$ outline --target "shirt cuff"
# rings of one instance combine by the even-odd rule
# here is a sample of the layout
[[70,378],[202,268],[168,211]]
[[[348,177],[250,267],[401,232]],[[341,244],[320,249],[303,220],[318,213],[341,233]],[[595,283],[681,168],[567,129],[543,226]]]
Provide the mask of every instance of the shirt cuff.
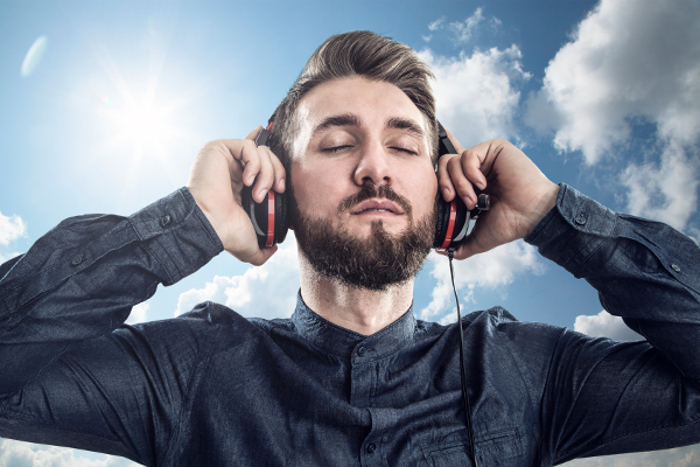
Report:
[[199,269],[223,250],[223,245],[215,231],[187,188],[183,187],[132,215],[129,220],[137,236],[162,264],[170,278],[164,285],[170,285]]
[[524,240],[537,247],[541,255],[553,261],[563,267],[576,276],[577,271],[598,249],[604,241],[612,236],[615,229],[616,217],[614,212],[562,182],[555,206]]

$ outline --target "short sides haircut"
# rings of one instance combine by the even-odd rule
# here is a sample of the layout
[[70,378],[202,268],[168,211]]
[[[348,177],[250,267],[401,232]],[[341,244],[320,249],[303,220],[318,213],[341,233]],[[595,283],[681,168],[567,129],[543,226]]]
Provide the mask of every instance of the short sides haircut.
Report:
[[434,79],[434,75],[413,49],[403,44],[369,31],[355,31],[330,37],[313,53],[306,65],[286,96],[273,115],[274,127],[269,142],[270,147],[288,170],[293,156],[294,140],[300,129],[300,122],[297,115],[297,108],[302,97],[316,86],[334,79],[357,76],[376,81],[382,81],[395,85],[405,93],[425,117],[429,144],[433,161],[437,160],[437,122],[435,116],[435,101],[430,84],[430,79]]

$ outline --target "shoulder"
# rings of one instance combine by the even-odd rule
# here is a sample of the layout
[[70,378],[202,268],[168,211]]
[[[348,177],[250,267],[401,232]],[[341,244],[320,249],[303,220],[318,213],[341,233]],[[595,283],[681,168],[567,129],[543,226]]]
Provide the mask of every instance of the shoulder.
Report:
[[[494,307],[489,309],[470,313],[462,317],[465,348],[485,358],[496,358],[504,366],[508,362],[515,367],[536,367],[535,373],[540,373],[548,366],[565,336],[573,332],[565,328],[543,323],[520,321],[503,307]],[[419,321],[417,332],[423,332],[425,337],[454,340],[458,338],[459,329],[456,322],[445,325]]]

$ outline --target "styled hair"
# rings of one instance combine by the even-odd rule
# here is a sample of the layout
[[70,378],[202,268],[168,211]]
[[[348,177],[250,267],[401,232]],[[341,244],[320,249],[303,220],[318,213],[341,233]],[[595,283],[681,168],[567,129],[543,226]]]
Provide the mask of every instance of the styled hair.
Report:
[[405,93],[426,118],[429,147],[433,149],[432,159],[437,160],[437,123],[435,115],[435,101],[430,84],[430,79],[435,77],[426,64],[420,59],[415,51],[406,45],[369,31],[355,31],[330,37],[313,53],[306,65],[284,99],[273,114],[274,127],[268,143],[272,150],[288,169],[293,155],[293,142],[300,129],[300,122],[296,114],[299,103],[303,96],[317,85],[339,78],[361,76],[369,80],[382,81],[395,85]]

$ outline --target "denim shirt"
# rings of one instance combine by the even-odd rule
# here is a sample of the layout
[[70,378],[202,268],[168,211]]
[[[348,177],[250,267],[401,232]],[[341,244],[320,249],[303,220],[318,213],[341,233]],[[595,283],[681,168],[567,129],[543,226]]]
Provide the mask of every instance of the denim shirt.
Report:
[[[199,268],[223,249],[218,237],[185,188],[126,218],[115,216],[85,216],[66,220],[38,241],[25,255],[0,266],[0,436],[117,454],[150,466],[235,465],[264,466],[470,466],[460,386],[458,327],[415,320],[412,310],[369,338],[342,328],[319,317],[299,298],[291,319],[246,319],[220,304],[204,303],[179,318],[131,326],[123,324],[133,306],[149,298],[160,284],[170,285]],[[519,322],[502,307],[469,314],[463,318],[466,363],[477,454],[480,466],[550,466],[576,457],[661,448],[700,442],[700,252],[691,240],[665,225],[614,213],[563,184],[556,205],[527,238],[544,255],[595,286],[606,310],[620,316],[649,342],[619,343],[544,324]]]

